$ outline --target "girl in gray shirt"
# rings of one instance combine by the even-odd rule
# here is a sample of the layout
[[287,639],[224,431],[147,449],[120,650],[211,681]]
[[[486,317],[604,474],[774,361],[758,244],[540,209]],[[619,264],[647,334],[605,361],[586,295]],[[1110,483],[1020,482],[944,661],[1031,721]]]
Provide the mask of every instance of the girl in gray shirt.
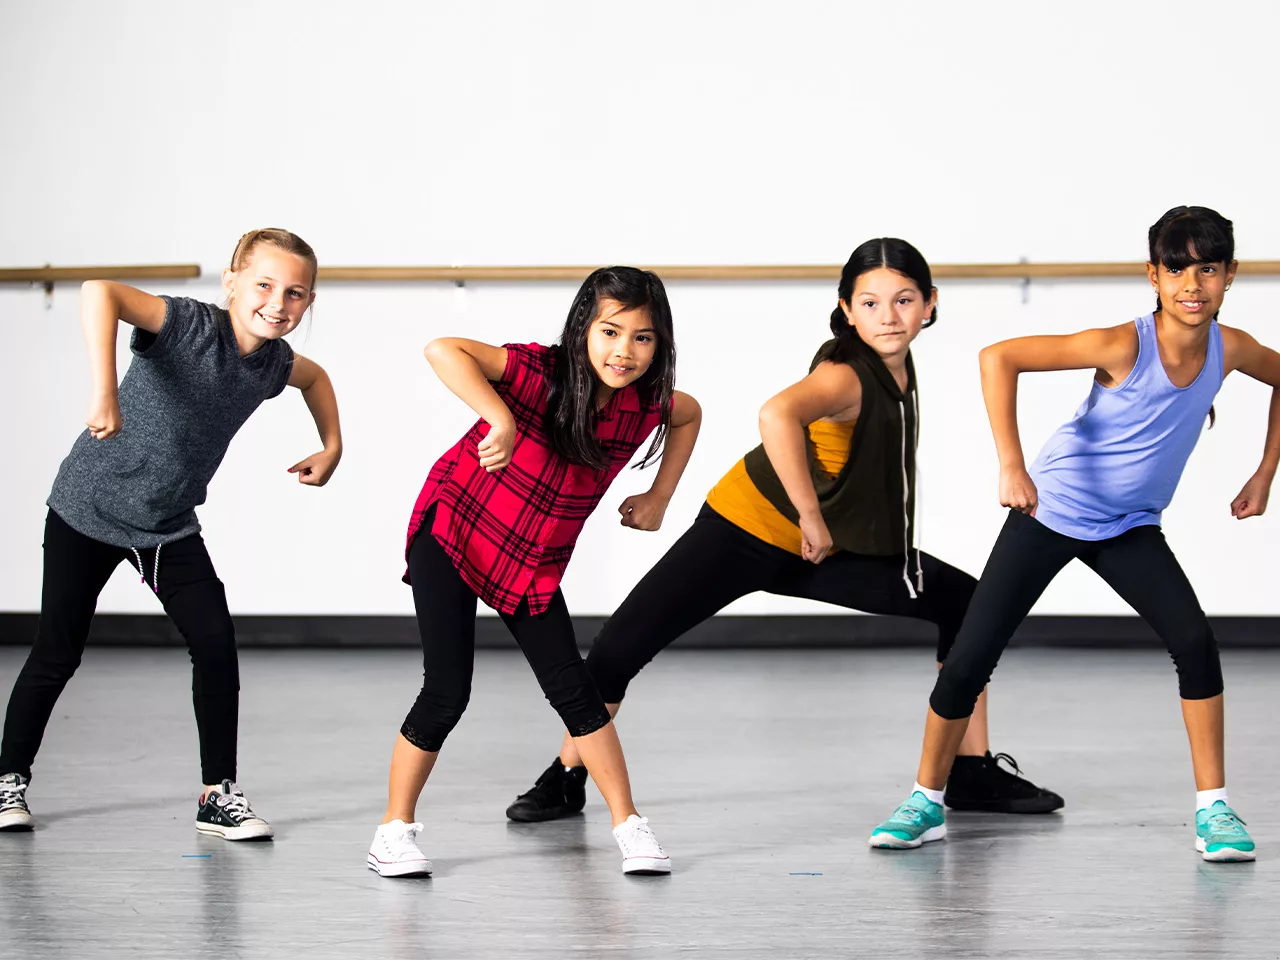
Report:
[[[271,826],[254,812],[235,782],[239,683],[234,631],[223,587],[210,561],[195,512],[235,433],[262,402],[281,393],[286,385],[301,389],[325,448],[289,468],[303,484],[323,486],[338,464],[342,447],[336,398],[325,370],[292,350],[281,338],[297,327],[313,300],[317,261],[309,244],[287,231],[266,228],[242,236],[223,278],[227,309],[186,298],[157,297],[118,283],[88,280],[82,287],[81,313],[94,387],[86,427],[62,464],[49,497],[44,542],[44,577],[38,634],[9,700],[0,749],[0,830],[29,829],[34,824],[25,799],[33,763],[55,703],[80,662],[99,593],[121,560],[133,562],[187,642],[193,664],[193,699],[199,737],[203,785],[196,829],[231,840],[270,838]],[[132,364],[117,386],[116,342],[119,319],[132,325]]]

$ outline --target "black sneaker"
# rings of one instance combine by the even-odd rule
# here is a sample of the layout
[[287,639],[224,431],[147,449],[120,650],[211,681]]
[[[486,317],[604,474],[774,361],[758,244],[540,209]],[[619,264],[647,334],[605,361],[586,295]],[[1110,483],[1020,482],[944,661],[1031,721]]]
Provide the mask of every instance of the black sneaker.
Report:
[[[1004,753],[993,755],[989,751],[983,756],[957,756],[945,789],[944,800],[947,807],[957,810],[1023,814],[1048,813],[1064,807],[1064,798],[1053,792],[1042,788],[1022,777],[1016,760]],[[999,766],[1000,761],[1006,762],[1013,772],[1006,771]]]
[[506,809],[506,816],[511,820],[519,822],[539,822],[553,820],[580,813],[585,805],[585,784],[587,776],[586,768],[581,766],[571,768],[566,771],[558,756],[540,776],[531,790],[521,795]]
[[253,812],[246,797],[236,784],[225,779],[219,787],[208,792],[199,804],[196,822],[197,831],[215,835],[227,840],[268,840],[274,835],[271,826]]
[[30,783],[29,778],[13,773],[0,776],[0,831],[22,831],[33,830],[34,820],[26,803],[24,794]]

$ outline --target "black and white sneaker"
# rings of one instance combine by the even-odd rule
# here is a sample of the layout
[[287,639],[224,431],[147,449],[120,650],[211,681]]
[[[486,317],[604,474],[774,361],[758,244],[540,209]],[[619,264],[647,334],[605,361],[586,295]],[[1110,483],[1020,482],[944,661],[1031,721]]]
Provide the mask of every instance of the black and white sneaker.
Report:
[[14,773],[0,775],[0,831],[28,831],[34,828],[34,819],[31,815],[25,799],[25,792],[30,783],[30,779]]
[[530,791],[520,795],[506,810],[506,816],[511,820],[519,822],[542,822],[561,818],[582,812],[585,807],[587,770],[582,766],[565,769],[558,756],[539,777]]
[[271,839],[273,835],[271,826],[253,812],[247,799],[238,786],[230,780],[224,780],[219,787],[208,792],[199,804],[196,825],[198,831],[234,841]]
[[[946,806],[954,810],[1025,814],[1036,814],[1053,812],[1065,806],[1063,798],[1054,792],[1038,786],[1022,776],[1016,760],[1004,753],[993,755],[988,751],[984,756],[957,756],[946,785],[944,799]],[[1012,769],[1006,770],[999,766],[1001,760]]]

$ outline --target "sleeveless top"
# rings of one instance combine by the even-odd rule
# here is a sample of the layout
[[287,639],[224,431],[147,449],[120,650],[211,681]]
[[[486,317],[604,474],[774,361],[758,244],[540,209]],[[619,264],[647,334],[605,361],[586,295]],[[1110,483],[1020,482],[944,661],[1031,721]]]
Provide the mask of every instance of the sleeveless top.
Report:
[[[755,537],[797,556],[802,556],[802,536],[798,524],[788,519],[759,492],[747,472],[744,459],[740,459],[707,494],[706,503],[719,515]],[[855,426],[855,422],[835,423],[819,420],[807,427],[808,441],[812,446],[816,467],[829,479],[839,475],[847,461]]]
[[[862,390],[861,408],[843,469],[834,477],[826,475],[816,463],[812,441],[807,444],[809,466],[822,515],[837,549],[867,556],[903,556],[904,578],[910,598],[923,588],[922,562],[915,543],[916,453],[918,438],[918,414],[914,365],[909,351],[906,358],[907,387],[902,389],[877,353],[861,341],[854,341],[847,363],[857,374]],[[798,516],[762,444],[746,454],[744,463],[748,476],[760,493],[789,521],[798,523]],[[828,345],[823,345],[810,363],[810,372],[820,364]],[[909,570],[913,552],[916,566],[914,585]]]
[[1225,376],[1222,336],[1218,321],[1211,321],[1208,346],[1203,368],[1193,383],[1182,389],[1171,383],[1160,358],[1153,313],[1135,320],[1139,343],[1137,360],[1126,380],[1111,389],[1096,383],[1075,416],[1049,439],[1029,472],[1039,491],[1039,504],[1034,517],[1054,531],[1073,538],[1093,541],[1112,538],[1140,525],[1160,525],[1162,511],[1169,504]]

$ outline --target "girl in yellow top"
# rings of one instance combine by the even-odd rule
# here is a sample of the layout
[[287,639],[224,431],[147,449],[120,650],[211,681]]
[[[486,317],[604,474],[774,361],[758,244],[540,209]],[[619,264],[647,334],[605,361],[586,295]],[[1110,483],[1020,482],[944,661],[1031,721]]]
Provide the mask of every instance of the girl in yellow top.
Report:
[[[915,468],[917,433],[916,382],[909,346],[922,329],[936,320],[936,293],[926,261],[904,240],[880,237],[858,246],[843,270],[830,323],[834,338],[821,347],[807,376],[768,401],[759,414],[763,443],[749,453],[716,485],[694,523],[638,585],[602,629],[587,658],[587,666],[612,715],[617,711],[629,683],[662,648],[736,599],[756,591],[807,598],[867,612],[919,618],[938,624],[937,661],[947,656],[977,583],[972,576],[914,548]],[[1063,806],[1062,798],[1004,770],[988,750],[984,697],[977,708],[947,787],[947,802],[955,808],[1017,813],[1049,812]],[[531,789],[508,808],[507,817],[521,821],[553,820],[581,810],[585,802],[585,769],[568,736],[559,755]]]

